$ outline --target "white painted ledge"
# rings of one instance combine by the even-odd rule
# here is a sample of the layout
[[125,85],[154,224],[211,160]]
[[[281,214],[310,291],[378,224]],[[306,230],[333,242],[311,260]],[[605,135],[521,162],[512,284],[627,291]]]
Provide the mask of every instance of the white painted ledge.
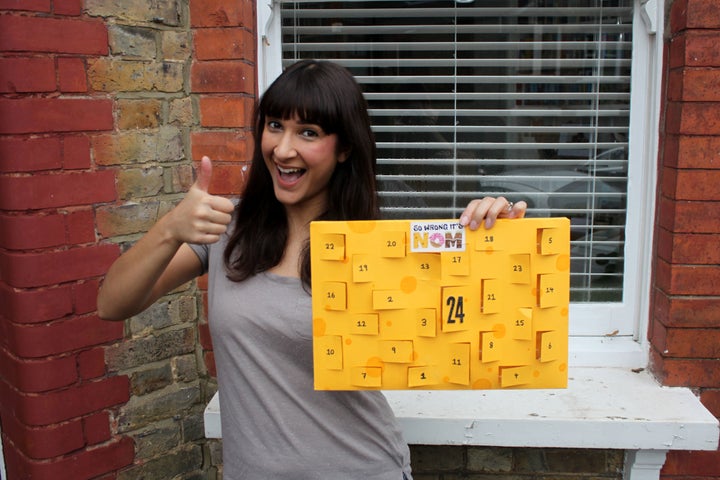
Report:
[[[568,388],[556,390],[488,390],[434,391],[396,390],[384,392],[400,423],[408,443],[430,445],[464,445],[518,447],[600,448],[626,450],[625,480],[657,480],[668,450],[717,450],[720,431],[718,421],[688,388],[662,387],[646,372],[634,373],[630,368],[612,368],[570,367]],[[216,394],[205,410],[205,431],[208,438],[221,438],[219,401]]]

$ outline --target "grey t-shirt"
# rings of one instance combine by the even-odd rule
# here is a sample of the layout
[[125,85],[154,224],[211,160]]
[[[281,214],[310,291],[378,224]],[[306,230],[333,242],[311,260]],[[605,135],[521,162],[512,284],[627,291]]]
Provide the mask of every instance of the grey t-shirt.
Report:
[[224,480],[263,480],[274,479],[311,480],[402,480],[404,472],[410,479],[409,450],[385,397],[379,391],[315,391],[313,387],[311,298],[303,288],[300,279],[262,273],[240,283],[227,280],[223,259],[226,236],[221,241],[211,246],[191,245],[209,274],[208,312],[218,377],[223,438]]

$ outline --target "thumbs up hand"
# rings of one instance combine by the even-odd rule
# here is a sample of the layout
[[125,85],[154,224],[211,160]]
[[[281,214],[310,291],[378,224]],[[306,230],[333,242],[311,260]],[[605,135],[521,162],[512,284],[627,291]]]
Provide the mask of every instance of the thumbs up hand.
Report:
[[234,205],[229,199],[209,194],[208,190],[212,175],[212,161],[207,157],[203,157],[198,168],[196,180],[184,198],[167,216],[168,232],[173,239],[180,243],[189,243],[208,244],[217,242],[222,234],[226,231],[231,219],[231,215],[234,209]]

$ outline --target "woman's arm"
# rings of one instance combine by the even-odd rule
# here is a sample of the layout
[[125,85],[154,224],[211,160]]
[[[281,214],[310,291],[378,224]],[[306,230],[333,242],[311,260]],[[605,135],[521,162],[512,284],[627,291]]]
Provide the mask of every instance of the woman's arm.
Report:
[[231,201],[225,198],[211,195],[207,192],[212,172],[212,163],[205,156],[201,162],[197,179],[183,200],[172,210],[158,221],[136,244],[113,263],[106,276],[98,296],[97,306],[99,317],[109,320],[122,320],[143,311],[160,297],[200,274],[201,266],[199,258],[185,243],[215,243],[226,230],[234,207]]

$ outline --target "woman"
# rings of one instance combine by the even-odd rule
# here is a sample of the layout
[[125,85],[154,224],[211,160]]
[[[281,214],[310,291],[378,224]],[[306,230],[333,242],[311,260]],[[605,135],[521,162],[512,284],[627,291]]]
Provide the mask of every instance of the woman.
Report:
[[[410,477],[409,450],[381,391],[314,391],[312,376],[312,340],[309,253],[309,223],[314,220],[362,220],[378,218],[375,178],[375,147],[365,102],[358,84],[347,70],[332,63],[307,60],[290,66],[266,91],[256,110],[255,150],[245,192],[236,207],[229,200],[206,193],[212,172],[211,160],[202,158],[197,180],[184,199],[111,267],[98,297],[98,312],[103,319],[120,320],[142,311],[167,292],[205,272],[209,271],[209,317],[217,369],[222,414],[224,479],[289,479],[398,480]],[[483,221],[490,228],[497,217],[520,218],[526,213],[524,201],[513,206],[501,197],[471,201],[459,221],[473,230]]]

